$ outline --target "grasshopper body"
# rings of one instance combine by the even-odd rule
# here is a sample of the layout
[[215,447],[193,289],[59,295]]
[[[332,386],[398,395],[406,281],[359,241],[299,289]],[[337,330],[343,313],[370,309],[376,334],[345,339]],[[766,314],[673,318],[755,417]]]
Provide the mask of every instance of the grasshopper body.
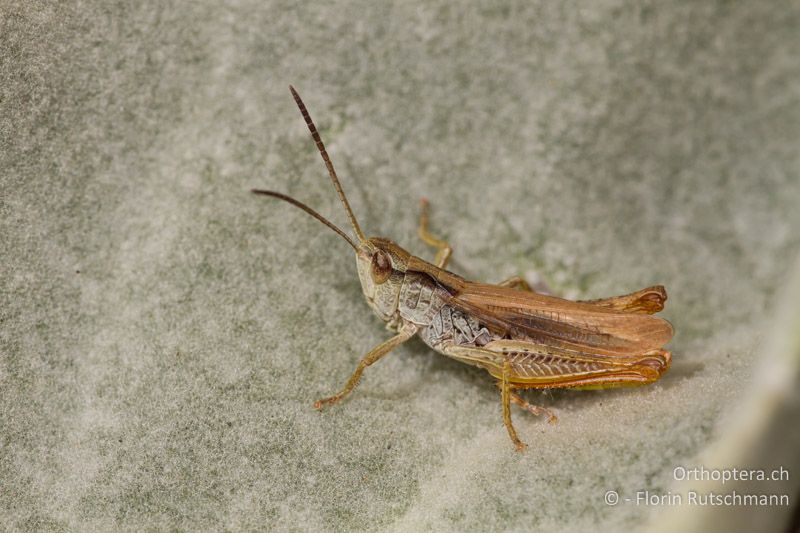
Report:
[[430,234],[428,227],[427,201],[423,200],[419,231],[420,239],[438,250],[433,264],[422,260],[388,239],[365,237],[353,214],[323,143],[299,95],[289,87],[320,152],[358,240],[354,241],[344,232],[305,204],[275,191],[256,190],[252,192],[282,199],[306,211],[342,236],[355,249],[358,274],[367,303],[396,335],[374,348],[364,356],[343,389],[336,395],[315,402],[317,408],[337,403],[350,393],[359,381],[364,369],[416,334],[437,352],[488,371],[497,381],[501,394],[504,422],[511,439],[520,451],[525,446],[518,437],[511,420],[510,404],[514,402],[534,414],[546,414],[552,423],[556,418],[545,409],[529,404],[514,391],[529,388],[604,388],[647,384],[657,380],[670,367],[671,355],[662,347],[672,338],[673,330],[669,322],[651,315],[663,309],[667,296],[663,286],[655,286],[622,296],[592,301],[571,301],[534,292],[519,276],[496,285],[471,282],[445,269],[451,254],[450,245]]

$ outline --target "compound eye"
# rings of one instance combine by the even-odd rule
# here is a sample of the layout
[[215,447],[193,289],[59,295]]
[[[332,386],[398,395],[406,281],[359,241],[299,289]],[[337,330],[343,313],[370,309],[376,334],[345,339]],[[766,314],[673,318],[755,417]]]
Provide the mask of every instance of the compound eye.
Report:
[[373,256],[371,262],[371,267],[370,271],[371,277],[374,283],[379,285],[384,283],[388,280],[392,273],[392,267],[391,260],[388,254],[380,250],[378,250]]

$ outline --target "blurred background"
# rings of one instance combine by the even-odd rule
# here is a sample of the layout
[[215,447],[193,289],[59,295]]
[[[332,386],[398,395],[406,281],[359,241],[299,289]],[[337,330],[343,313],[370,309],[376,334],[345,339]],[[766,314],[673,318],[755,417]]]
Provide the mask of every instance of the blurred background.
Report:
[[[389,2],[227,2],[33,3],[9,1],[0,10],[0,527],[11,530],[220,529],[455,530],[740,529],[797,529],[798,311],[797,255],[800,250],[800,9],[795,2]],[[518,273],[573,298],[600,298],[663,283],[670,294],[663,316],[674,324],[673,367],[660,382],[642,389],[529,393],[526,398],[559,414],[556,427],[515,410],[514,421],[529,450],[515,454],[502,425],[498,391],[485,373],[441,357],[415,340],[367,370],[360,386],[345,404],[318,414],[311,403],[339,389],[364,353],[390,335],[363,302],[350,248],[299,210],[246,192],[253,187],[278,189],[303,200],[344,227],[346,219],[287,87],[296,86],[319,127],[357,216],[368,234],[388,237],[425,258],[432,252],[416,239],[419,197],[431,199],[431,229],[454,245],[453,272],[493,283]],[[638,505],[636,493],[730,492],[732,486],[681,485],[675,467],[789,469],[789,480],[737,487],[740,492],[788,495],[788,506]],[[610,490],[622,497],[614,506],[604,498]]]

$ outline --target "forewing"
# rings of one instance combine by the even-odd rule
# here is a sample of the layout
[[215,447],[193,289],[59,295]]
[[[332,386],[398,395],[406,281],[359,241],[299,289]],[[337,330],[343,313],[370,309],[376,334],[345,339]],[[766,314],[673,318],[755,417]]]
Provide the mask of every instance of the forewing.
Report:
[[454,293],[448,303],[471,314],[488,326],[508,333],[512,336],[526,337],[537,343],[551,345],[568,350],[614,356],[638,355],[661,347],[669,341],[673,333],[672,325],[665,320],[649,315],[623,312],[589,303],[571,301],[542,294],[493,285],[469,282],[464,282],[460,290]]

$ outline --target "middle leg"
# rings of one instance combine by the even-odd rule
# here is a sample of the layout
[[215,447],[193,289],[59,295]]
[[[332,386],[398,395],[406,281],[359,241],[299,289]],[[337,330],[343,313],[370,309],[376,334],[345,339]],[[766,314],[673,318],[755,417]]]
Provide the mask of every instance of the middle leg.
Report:
[[541,279],[535,283],[535,289],[531,287],[527,281],[521,276],[513,276],[497,284],[500,286],[514,288],[522,291],[533,292],[552,296],[553,292],[547,284],[543,281]]
[[511,288],[515,288],[523,291],[532,292],[533,290],[524,278],[520,276],[513,276],[497,284],[500,286]]

